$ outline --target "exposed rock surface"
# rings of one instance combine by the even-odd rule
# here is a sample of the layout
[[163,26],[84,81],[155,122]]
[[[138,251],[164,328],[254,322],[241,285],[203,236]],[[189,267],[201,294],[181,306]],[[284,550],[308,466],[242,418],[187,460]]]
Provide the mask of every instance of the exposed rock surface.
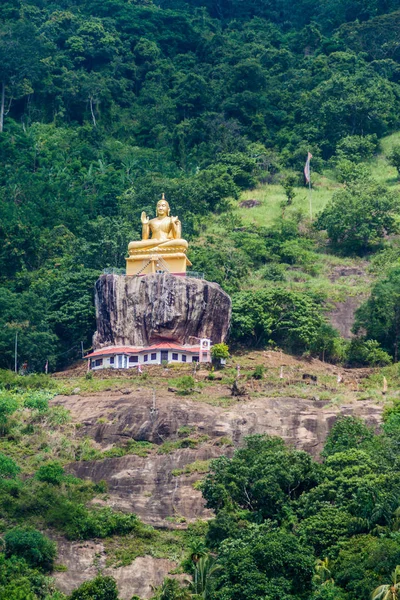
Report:
[[365,400],[334,407],[325,401],[314,399],[260,397],[238,403],[226,408],[177,397],[165,391],[157,400],[154,412],[151,389],[142,388],[132,391],[130,395],[108,392],[91,396],[59,396],[53,401],[70,409],[75,420],[81,424],[79,435],[92,437],[104,448],[131,438],[148,441],[160,444],[165,440],[176,440],[181,427],[192,428],[196,435],[208,436],[207,440],[194,449],[186,448],[177,450],[169,454],[158,454],[154,452],[146,458],[130,455],[102,460],[73,463],[69,469],[78,476],[90,478],[95,481],[104,480],[108,481],[111,504],[116,508],[135,512],[146,522],[156,526],[171,527],[170,519],[177,515],[184,517],[188,520],[207,517],[211,514],[205,509],[201,494],[192,484],[202,476],[196,473],[173,476],[172,471],[199,460],[204,460],[232,452],[234,448],[218,445],[220,437],[230,438],[235,446],[241,444],[245,435],[257,433],[266,433],[279,436],[296,447],[318,456],[328,432],[339,414],[362,416],[369,424],[377,426],[380,421],[381,407]]
[[103,574],[111,576],[116,580],[121,600],[130,600],[134,594],[138,595],[142,598],[150,598],[153,594],[152,586],[156,587],[161,584],[165,576],[172,570],[177,567],[176,563],[166,559],[157,559],[150,556],[137,557],[130,565],[116,568],[107,568],[104,547],[102,543],[89,541],[83,542],[69,542],[61,538],[57,538],[58,554],[57,561],[67,567],[67,571],[53,573],[58,588],[65,594],[69,594],[87,580],[95,578],[101,568]]
[[197,343],[196,338],[210,338],[214,344],[224,340],[228,331],[231,313],[231,300],[218,284],[199,279],[176,276],[164,273],[138,277],[129,277],[121,275],[102,275],[96,283],[96,303],[97,329],[93,342],[95,348],[113,345],[145,346],[163,339],[184,344]]

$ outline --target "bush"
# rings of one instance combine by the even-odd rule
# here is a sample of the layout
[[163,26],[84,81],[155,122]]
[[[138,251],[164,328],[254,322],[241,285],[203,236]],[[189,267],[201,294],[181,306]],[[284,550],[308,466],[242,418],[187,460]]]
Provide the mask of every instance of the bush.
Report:
[[263,365],[257,365],[252,375],[252,378],[258,380],[264,379],[263,378],[265,370],[265,369]]
[[360,136],[356,135],[350,135],[343,138],[339,141],[336,147],[336,155],[338,159],[346,159],[355,163],[372,158],[378,147],[378,141],[377,137],[374,133],[373,135]]
[[222,343],[220,343],[212,346],[211,350],[211,354],[213,361],[216,360],[221,360],[221,359],[225,360],[229,358],[229,348],[226,344]]
[[9,425],[9,418],[18,408],[18,402],[14,397],[5,395],[0,395],[0,434],[3,435],[8,431]]
[[380,347],[379,343],[375,340],[366,340],[362,338],[353,338],[348,346],[347,351],[346,363],[350,366],[355,367],[367,366],[374,367],[382,367],[391,364],[392,360],[389,354]]
[[397,144],[392,147],[392,149],[387,158],[388,158],[389,165],[390,164],[396,168],[400,176],[400,145],[398,144]]
[[36,473],[35,477],[40,481],[46,482],[55,485],[60,485],[63,480],[65,476],[64,470],[62,466],[59,462],[55,461],[41,466]]
[[47,518],[48,523],[63,530],[68,539],[78,539],[82,540],[94,538],[105,538],[114,534],[124,535],[133,531],[138,527],[139,522],[135,514],[127,514],[116,512],[109,507],[88,510],[83,504],[77,504],[68,500],[64,500],[56,506],[50,509]]
[[397,232],[399,228],[397,220],[397,212],[399,204],[398,197],[383,186],[373,181],[357,180],[348,183],[344,189],[335,193],[324,209],[319,215],[315,223],[316,229],[327,231],[331,244],[346,253],[363,253],[379,245],[385,236]]
[[193,377],[189,375],[183,375],[183,376],[177,379],[175,383],[180,395],[189,395],[194,389],[195,385],[195,381]]
[[95,579],[85,582],[70,595],[70,600],[118,600],[118,591],[115,580],[111,577],[107,576],[98,575]]
[[55,557],[56,557],[56,544],[50,540],[40,532],[30,527],[15,527],[7,532],[4,537],[5,551],[7,557],[14,555],[24,558],[30,566],[42,569],[46,571],[52,570]]
[[15,478],[20,471],[20,467],[16,464],[14,460],[8,457],[2,453],[0,453],[0,479]]
[[46,394],[40,393],[34,393],[27,397],[24,401],[24,406],[32,410],[36,410],[40,413],[44,413],[48,412],[49,408],[49,396]]

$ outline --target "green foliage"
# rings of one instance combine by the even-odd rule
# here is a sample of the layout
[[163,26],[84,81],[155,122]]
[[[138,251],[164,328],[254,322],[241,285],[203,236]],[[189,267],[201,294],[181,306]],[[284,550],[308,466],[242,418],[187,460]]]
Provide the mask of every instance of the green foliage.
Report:
[[395,144],[392,148],[389,155],[387,157],[390,164],[396,168],[400,176],[400,146],[399,144]]
[[192,393],[195,387],[195,382],[194,378],[190,375],[183,375],[175,380],[175,384],[178,390],[179,394],[184,395],[188,395]]
[[118,600],[119,596],[115,580],[111,577],[107,576],[99,575],[94,579],[84,583],[72,593],[69,599],[72,600]]
[[378,246],[382,241],[385,235],[397,232],[398,226],[395,214],[398,207],[398,198],[384,187],[372,181],[357,180],[347,183],[345,189],[335,193],[331,201],[318,217],[315,225],[318,230],[326,229],[330,242],[337,248],[346,253],[363,253]]
[[48,571],[52,570],[53,564],[56,554],[56,544],[50,540],[40,532],[32,528],[26,527],[16,527],[6,532],[4,539],[6,557],[15,556],[25,559],[30,566],[39,568]]
[[3,435],[7,432],[9,426],[10,420],[10,416],[14,414],[18,408],[18,404],[17,400],[13,396],[5,394],[0,394],[0,434]]
[[398,267],[389,271],[387,277],[378,282],[373,286],[370,297],[357,311],[354,327],[356,333],[363,329],[365,330],[367,339],[372,340],[377,340],[386,351],[397,361],[400,331],[400,311],[399,307],[400,291],[400,270]]
[[46,482],[55,485],[60,485],[63,480],[65,476],[64,470],[61,464],[57,461],[53,461],[41,466],[36,473],[35,477],[40,481]]
[[15,478],[20,471],[20,467],[16,464],[14,460],[8,457],[4,454],[0,452],[0,479],[11,478]]
[[376,340],[365,340],[361,338],[353,338],[348,347],[346,353],[346,361],[348,365],[352,367],[369,366],[373,367],[386,366],[391,364],[392,360],[390,355],[382,349]]
[[376,151],[378,146],[377,135],[368,135],[366,136],[347,136],[341,139],[336,148],[336,155],[338,160],[346,159],[354,163],[358,163],[364,160],[370,159]]
[[329,434],[325,443],[323,452],[323,456],[327,457],[339,452],[343,452],[352,449],[362,448],[364,443],[372,441],[373,433],[371,429],[367,427],[364,421],[356,417],[341,417],[336,422]]
[[252,378],[258,380],[259,380],[263,379],[265,371],[265,367],[262,365],[257,365],[255,368],[253,373],[252,374]]
[[312,485],[315,477],[315,471],[310,458],[306,453],[287,449],[279,438],[259,436],[250,436],[246,441],[246,447],[237,450],[233,458],[229,459],[224,457],[217,459],[211,463],[211,472],[206,476],[202,488],[208,507],[218,512],[223,509],[245,510],[250,511],[260,519],[284,519],[285,507],[289,500],[295,498]]
[[211,349],[211,355],[213,360],[218,360],[223,359],[225,360],[229,358],[229,348],[227,344],[223,343],[217,343],[219,344],[214,344]]
[[232,305],[232,327],[231,336],[235,341],[247,343],[256,346],[265,346],[271,339],[280,346],[294,352],[303,352],[310,349],[319,336],[319,329],[323,326],[324,322],[321,309],[315,299],[309,295],[278,288],[253,292],[242,292],[234,295]]
[[156,590],[156,594],[153,596],[151,600],[189,600],[191,596],[188,590],[183,587],[176,579],[169,578],[165,578],[161,586]]

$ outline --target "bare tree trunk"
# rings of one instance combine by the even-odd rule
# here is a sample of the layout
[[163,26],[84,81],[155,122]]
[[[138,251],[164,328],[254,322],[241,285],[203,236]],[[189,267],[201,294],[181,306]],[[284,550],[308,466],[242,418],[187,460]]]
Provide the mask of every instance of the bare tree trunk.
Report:
[[5,101],[5,82],[1,82],[1,93],[0,114],[0,133],[3,132],[4,124]]
[[93,108],[93,100],[91,96],[90,99],[90,108],[92,116],[94,127],[97,127],[96,120]]

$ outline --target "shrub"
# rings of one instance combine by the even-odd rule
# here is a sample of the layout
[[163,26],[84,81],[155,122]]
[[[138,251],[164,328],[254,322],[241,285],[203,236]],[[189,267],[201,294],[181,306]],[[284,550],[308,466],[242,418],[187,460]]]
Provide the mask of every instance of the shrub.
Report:
[[350,343],[347,349],[347,359],[346,361],[349,366],[358,367],[362,366],[381,367],[391,364],[392,360],[389,354],[380,347],[379,343],[375,340],[366,340],[362,338],[353,338]]
[[320,230],[326,230],[331,243],[346,253],[363,253],[379,245],[385,236],[398,231],[397,212],[399,204],[398,197],[381,185],[373,181],[361,180],[355,180],[347,184],[345,188],[335,193],[324,209],[319,215],[315,223],[315,227]]
[[30,527],[15,527],[7,532],[4,537],[6,557],[14,555],[24,558],[30,566],[39,568],[47,571],[52,570],[53,565],[56,554],[56,544],[50,540],[40,532]]
[[0,395],[0,434],[3,435],[8,431],[9,425],[9,418],[18,408],[18,402],[14,397],[5,395]]
[[377,136],[375,134],[363,136],[355,135],[350,135],[343,138],[339,141],[336,147],[336,155],[338,159],[346,159],[355,163],[372,158],[378,147],[378,141]]
[[27,397],[24,401],[24,406],[32,410],[36,410],[40,413],[46,413],[49,409],[49,397],[47,394],[39,393],[34,393]]
[[118,591],[115,580],[111,577],[107,576],[98,575],[95,579],[85,582],[70,595],[70,600],[118,600]]
[[257,365],[251,377],[257,380],[261,380],[262,379],[264,375],[265,369],[263,365]]
[[15,478],[20,471],[20,467],[16,464],[14,460],[8,457],[2,453],[0,453],[0,479]]
[[222,343],[220,343],[212,346],[211,351],[211,355],[213,360],[228,359],[229,357],[229,348],[226,344]]
[[193,377],[189,375],[183,375],[183,376],[177,379],[175,383],[177,388],[180,395],[189,395],[194,389],[195,385],[195,381]]
[[36,473],[35,477],[40,481],[46,482],[55,485],[60,485],[63,480],[65,476],[64,470],[62,466],[58,461],[54,461],[41,466]]

